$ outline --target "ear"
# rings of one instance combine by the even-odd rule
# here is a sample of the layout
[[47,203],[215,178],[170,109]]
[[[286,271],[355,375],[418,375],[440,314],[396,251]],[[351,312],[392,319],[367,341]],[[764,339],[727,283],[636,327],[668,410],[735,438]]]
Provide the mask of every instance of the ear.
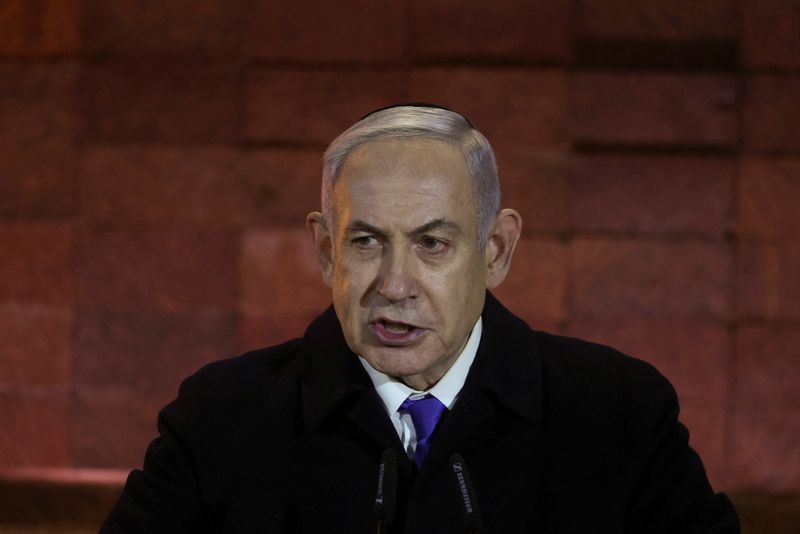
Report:
[[332,287],[333,267],[333,247],[332,236],[327,227],[326,223],[322,214],[318,212],[310,212],[306,219],[306,227],[314,245],[318,261],[320,265],[322,276],[325,283],[328,287]]
[[487,288],[491,289],[500,285],[506,277],[510,269],[512,257],[517,243],[521,234],[522,222],[520,214],[512,209],[504,209],[499,212],[495,221],[494,229],[487,242],[485,251],[487,263],[486,284]]

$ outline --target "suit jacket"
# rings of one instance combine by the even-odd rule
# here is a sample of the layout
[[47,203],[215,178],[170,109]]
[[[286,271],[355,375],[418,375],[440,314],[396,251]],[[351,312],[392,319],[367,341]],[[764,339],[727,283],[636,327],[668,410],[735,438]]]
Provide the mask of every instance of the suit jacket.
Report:
[[[396,494],[394,519],[387,532],[430,533],[467,532],[467,523],[478,513],[486,533],[739,533],[737,516],[726,496],[713,493],[698,455],[688,446],[688,432],[677,419],[678,403],[672,386],[651,366],[604,346],[534,331],[488,294],[483,314],[484,329],[477,355],[455,406],[442,417],[432,441],[430,453],[420,470],[408,459],[367,374],[349,349],[331,307],[311,324],[302,338],[206,366],[182,383],[177,399],[163,409],[158,418],[159,437],[148,447],[143,469],[133,471],[101,533],[188,532],[353,533],[376,532],[375,502],[381,456],[387,448],[396,451],[397,480],[384,480]],[[451,454],[460,453],[474,492],[465,495],[454,477]],[[464,515],[464,498],[474,507],[473,516]]]

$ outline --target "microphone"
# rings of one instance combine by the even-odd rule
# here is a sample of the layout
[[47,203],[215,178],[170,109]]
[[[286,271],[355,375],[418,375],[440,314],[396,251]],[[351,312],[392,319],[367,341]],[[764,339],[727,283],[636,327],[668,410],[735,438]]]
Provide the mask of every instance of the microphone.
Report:
[[482,532],[483,526],[474,491],[465,461],[461,455],[454,453],[449,459],[452,478],[455,484],[460,505],[459,508],[468,534],[476,534]]
[[378,471],[377,487],[374,508],[377,519],[377,534],[384,534],[388,526],[392,521],[394,516],[396,503],[397,469],[397,464],[395,451],[391,449],[387,449],[383,452]]

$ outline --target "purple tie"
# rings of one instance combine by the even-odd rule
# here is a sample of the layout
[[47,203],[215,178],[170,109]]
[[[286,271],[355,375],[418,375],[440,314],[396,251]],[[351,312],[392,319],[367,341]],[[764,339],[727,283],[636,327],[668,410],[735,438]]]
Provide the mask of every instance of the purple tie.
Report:
[[421,466],[429,451],[430,445],[430,439],[443,412],[446,408],[437,398],[430,394],[424,395],[424,397],[412,400],[410,397],[402,403],[398,411],[411,413],[410,414],[416,432],[417,442],[414,457],[417,468]]

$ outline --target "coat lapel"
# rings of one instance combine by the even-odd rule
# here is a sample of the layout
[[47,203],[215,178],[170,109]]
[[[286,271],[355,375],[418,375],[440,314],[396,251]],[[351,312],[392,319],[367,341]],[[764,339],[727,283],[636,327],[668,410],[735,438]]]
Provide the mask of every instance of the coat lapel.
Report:
[[329,308],[310,324],[304,336],[305,368],[301,385],[301,394],[305,427],[310,430],[319,429],[326,419],[338,413],[344,413],[365,433],[380,444],[382,448],[393,448],[399,453],[402,448],[398,437],[368,376],[355,355],[347,345],[333,307]]
[[496,412],[499,406],[532,424],[540,421],[542,413],[541,365],[538,352],[532,340],[530,328],[522,321],[506,310],[491,294],[487,293],[483,314],[484,328],[478,351],[463,388],[452,410],[441,423],[432,443],[431,450],[423,468],[431,467],[454,452],[458,451],[460,445],[475,432],[479,431]]
[[431,444],[431,449],[423,465],[422,473],[425,473],[428,469],[458,450],[460,444],[471,435],[480,429],[495,412],[495,407],[479,388],[465,387],[459,396],[458,400],[451,411],[443,418]]
[[345,342],[340,326],[332,306],[331,306],[313,321],[306,330],[303,340],[303,351],[304,367],[301,380],[301,391],[303,418],[306,429],[313,430],[317,429],[326,417],[350,395],[366,387],[358,382],[350,383],[349,378],[352,373],[347,362],[351,359],[351,353]]
[[488,292],[483,313],[484,331],[475,360],[467,378],[467,384],[477,386],[493,401],[501,404],[532,424],[542,419],[542,379],[541,360],[538,345],[530,328],[525,322],[512,314]]

